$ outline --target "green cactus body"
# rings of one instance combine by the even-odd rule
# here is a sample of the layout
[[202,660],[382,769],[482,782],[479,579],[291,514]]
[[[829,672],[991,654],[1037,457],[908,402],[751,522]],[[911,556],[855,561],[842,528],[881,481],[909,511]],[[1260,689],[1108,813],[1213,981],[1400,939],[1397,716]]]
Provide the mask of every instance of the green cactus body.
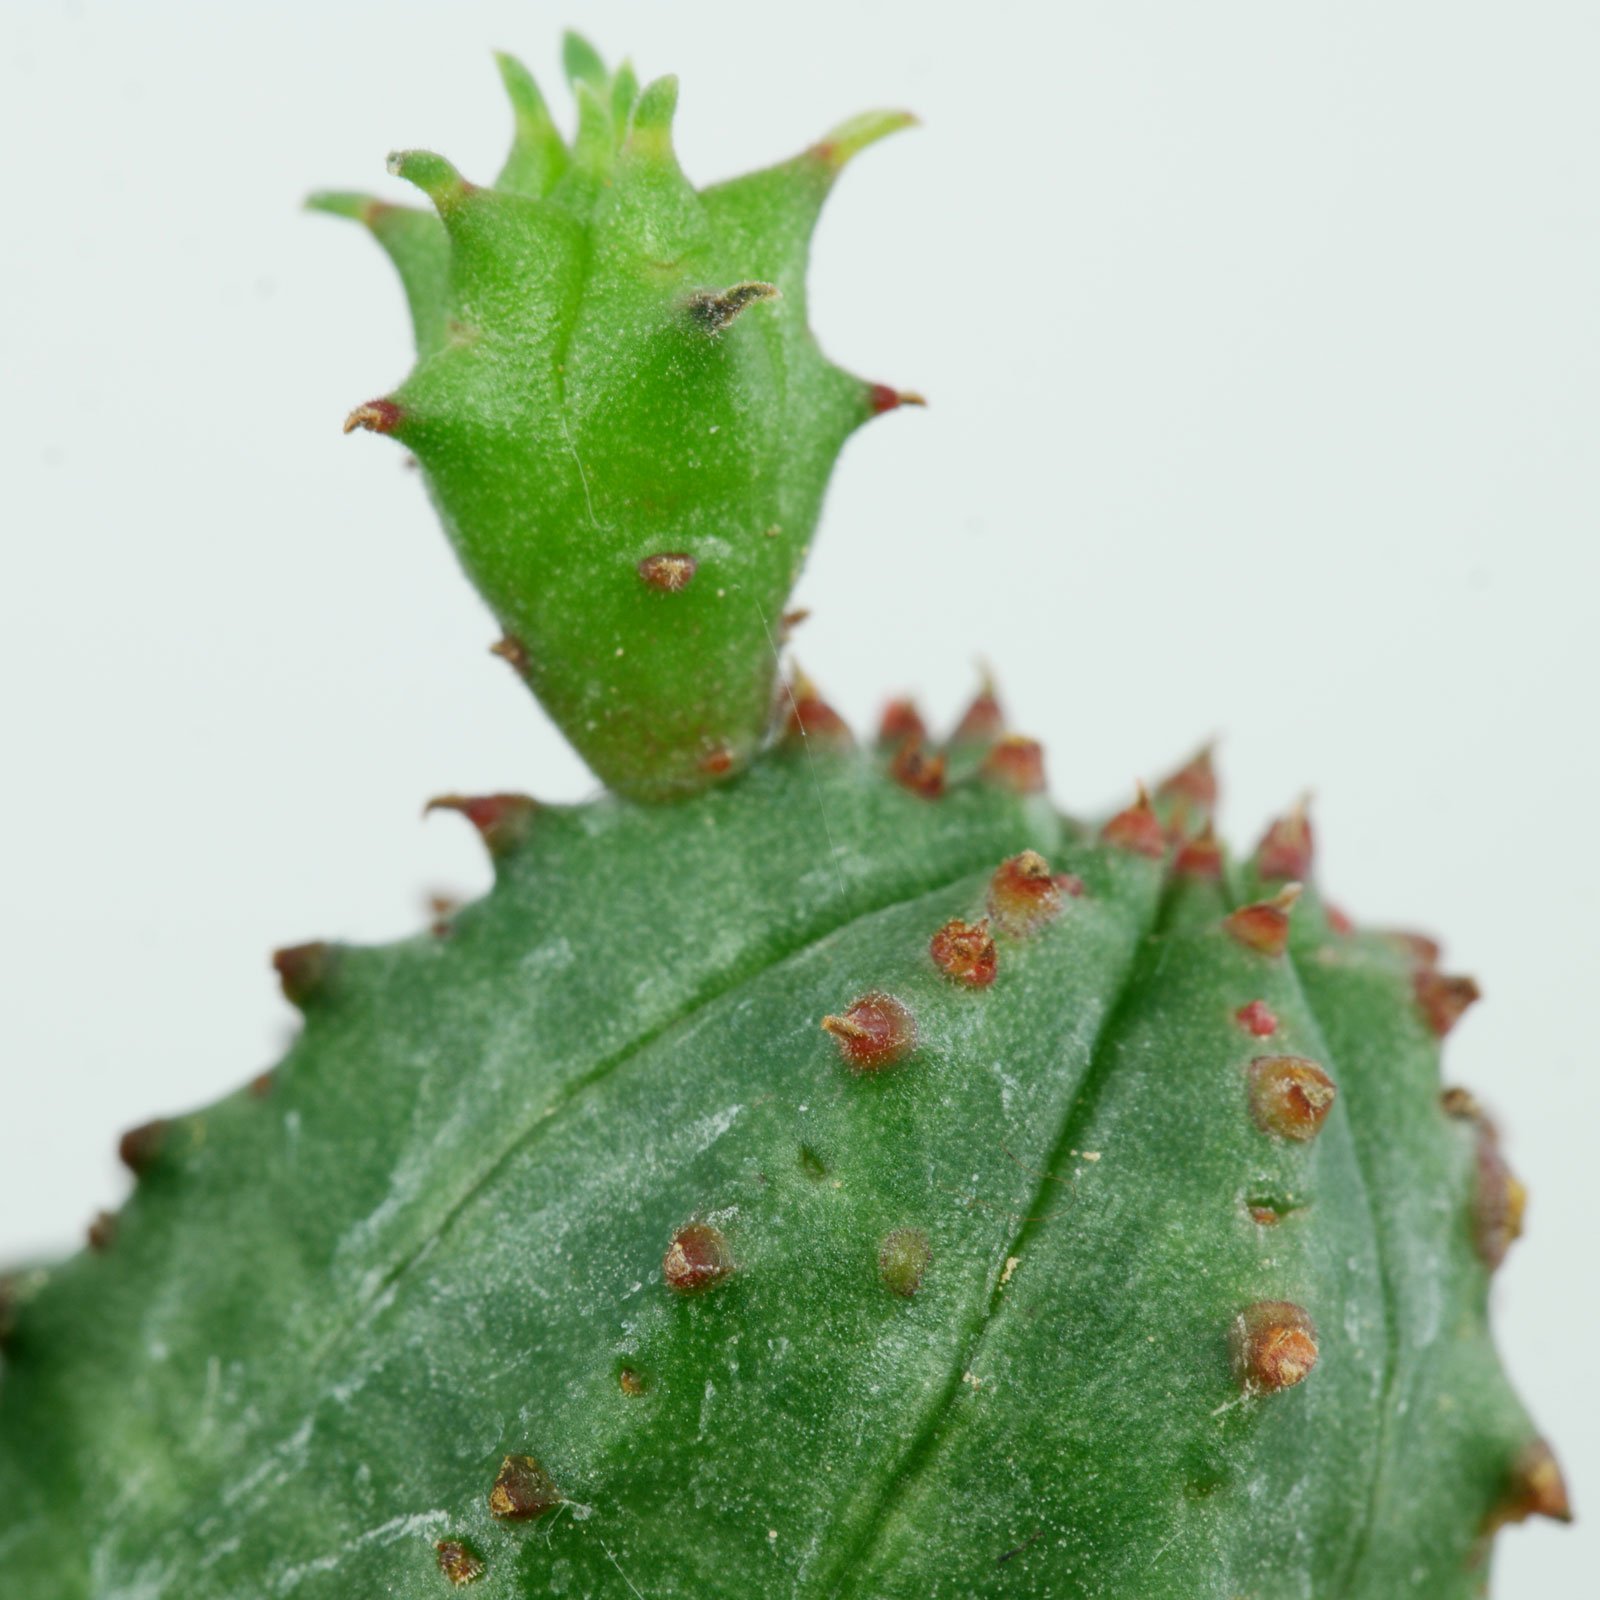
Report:
[[[1492,1531],[1506,1519],[1568,1512],[1559,1472],[1503,1376],[1486,1328],[1489,1275],[1519,1226],[1521,1195],[1477,1106],[1439,1083],[1439,1041],[1473,994],[1421,939],[1353,929],[1312,890],[1310,825],[1296,812],[1236,865],[1211,836],[1215,787],[1203,757],[1097,829],[1059,816],[1045,796],[1038,746],[1005,736],[989,696],[939,750],[903,704],[867,753],[807,685],[793,688],[785,731],[765,750],[769,626],[862,389],[817,358],[799,313],[803,241],[826,182],[815,156],[696,199],[665,153],[666,90],[609,77],[573,46],[582,130],[569,155],[517,68],[518,143],[498,191],[463,194],[442,166],[405,157],[439,201],[451,241],[428,215],[328,200],[365,216],[405,273],[424,361],[394,401],[468,566],[529,650],[529,675],[569,726],[591,694],[625,707],[581,748],[635,795],[700,791],[667,806],[610,797],[568,809],[506,795],[443,800],[479,828],[496,864],[492,892],[415,938],[380,950],[305,944],[276,957],[305,1027],[277,1070],[208,1109],[137,1130],[123,1142],[136,1192],[73,1261],[13,1276],[0,1302],[0,1574],[5,1592],[69,1600],[396,1595],[727,1597],[1448,1600],[1485,1593]],[[705,535],[694,585],[652,589],[635,570],[667,523],[636,496],[712,394],[729,434],[671,513],[675,533]],[[711,334],[683,323],[686,291],[764,276],[784,289]],[[759,600],[743,613],[695,596],[717,548]],[[788,520],[772,544],[714,546],[733,505]],[[589,480],[607,541],[566,545],[584,461],[614,466]],[[550,350],[596,372],[593,409],[550,386]],[[715,685],[693,715],[672,710],[703,660]],[[626,670],[580,639],[648,641]],[[531,278],[522,304],[495,277],[514,255]],[[577,454],[553,451],[552,417],[576,428]]]

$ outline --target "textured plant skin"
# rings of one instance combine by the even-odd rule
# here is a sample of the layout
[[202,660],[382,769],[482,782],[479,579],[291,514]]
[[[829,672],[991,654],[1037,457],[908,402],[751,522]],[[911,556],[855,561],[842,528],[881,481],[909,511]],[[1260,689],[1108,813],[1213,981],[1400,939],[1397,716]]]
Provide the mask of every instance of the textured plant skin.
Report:
[[352,194],[320,194],[312,206],[363,221],[398,266],[411,308],[419,364],[394,393],[355,409],[347,425],[392,435],[413,453],[461,561],[504,627],[504,652],[594,769],[615,791],[653,799],[696,790],[745,766],[761,744],[770,718],[784,603],[804,562],[833,462],[849,433],[869,418],[914,397],[853,377],[824,358],[806,324],[805,275],[812,227],[839,171],[859,150],[912,120],[901,112],[870,113],[838,128],[791,161],[697,192],[680,172],[671,141],[676,79],[639,86],[628,67],[609,74],[589,46],[569,37],[565,63],[578,105],[578,135],[568,149],[529,74],[509,56],[499,59],[516,114],[515,144],[493,187],[477,187],[430,151],[393,154],[389,169],[424,191],[436,214]]
[[[1215,836],[1216,779],[1206,752],[1096,827],[1060,816],[1046,795],[1041,747],[1011,734],[990,686],[942,744],[904,701],[864,749],[812,685],[793,682],[771,747],[730,743],[729,779],[662,806],[616,797],[560,808],[513,794],[440,797],[484,838],[495,887],[410,940],[374,950],[308,941],[273,957],[304,1028],[279,1067],[210,1108],[131,1129],[119,1151],[138,1181],[120,1215],[96,1217],[83,1254],[0,1281],[0,1592],[62,1600],[448,1595],[921,1600],[988,1595],[1059,1600],[1457,1600],[1486,1594],[1494,1531],[1528,1515],[1568,1516],[1560,1470],[1503,1375],[1487,1327],[1489,1278],[1520,1230],[1525,1197],[1480,1106],[1440,1080],[1440,1044],[1477,994],[1422,936],[1356,928],[1318,894],[1310,819],[1296,807],[1239,863]],[[401,263],[426,359],[391,404],[416,416],[452,332],[430,316],[449,268],[434,219],[349,200]],[[498,423],[428,465],[448,521],[481,447],[486,481],[526,470],[536,512],[569,493],[515,456]],[[509,64],[522,122],[503,188],[543,193],[574,166]],[[590,749],[637,793],[679,795],[698,733],[631,761],[621,722]],[[651,105],[570,43],[590,153],[616,148],[605,105]],[[655,564],[650,603],[694,595],[712,557]],[[574,578],[568,600],[592,622],[612,615],[603,562]],[[693,629],[662,646],[665,675],[693,661]],[[747,332],[774,304],[753,297],[716,338]],[[643,211],[677,217],[675,180]]]

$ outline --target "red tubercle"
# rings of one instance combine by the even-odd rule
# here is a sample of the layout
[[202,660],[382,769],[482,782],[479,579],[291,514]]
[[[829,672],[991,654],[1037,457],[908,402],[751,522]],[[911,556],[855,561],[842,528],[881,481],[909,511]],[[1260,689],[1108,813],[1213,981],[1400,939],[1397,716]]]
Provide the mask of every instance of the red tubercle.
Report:
[[1234,1014],[1235,1020],[1253,1036],[1259,1038],[1272,1037],[1279,1027],[1279,1020],[1276,1015],[1264,1001],[1257,998],[1238,1008]]
[[478,831],[491,856],[501,856],[521,845],[528,837],[538,805],[533,799],[520,793],[502,792],[480,796],[444,795],[429,800],[424,809],[424,816],[440,810],[459,813]]
[[1166,855],[1167,843],[1165,832],[1147,791],[1142,784],[1138,786],[1135,804],[1114,815],[1101,829],[1101,840],[1105,844],[1154,859],[1160,859]]
[[928,404],[924,396],[914,391],[898,390],[883,383],[875,383],[868,386],[868,403],[871,413],[875,416],[906,406],[924,407]]
[[1423,967],[1415,973],[1413,981],[1417,1001],[1432,1031],[1441,1039],[1448,1035],[1471,1005],[1481,998],[1481,988],[1470,976],[1442,974],[1432,967]]
[[669,1288],[681,1295],[699,1294],[721,1282],[734,1271],[735,1265],[729,1244],[721,1230],[706,1222],[691,1222],[676,1230],[663,1256],[663,1278]]
[[1314,853],[1314,842],[1306,798],[1302,798],[1289,812],[1269,825],[1257,848],[1255,861],[1258,873],[1265,880],[1303,881],[1310,877]]
[[343,433],[349,434],[359,429],[385,435],[396,433],[405,418],[402,408],[393,400],[382,398],[367,402],[354,408],[347,416],[343,424]]
[[1290,925],[1290,914],[1302,891],[1301,884],[1288,884],[1272,899],[1243,907],[1227,916],[1221,923],[1225,932],[1244,947],[1266,956],[1281,956],[1287,947]]
[[889,763],[888,774],[893,781],[910,792],[927,800],[937,800],[944,794],[946,779],[946,757],[941,753],[930,753],[920,742],[908,741],[900,746]]
[[1319,1064],[1299,1056],[1257,1056],[1248,1069],[1251,1113],[1261,1131],[1295,1142],[1310,1142],[1319,1132],[1336,1099],[1337,1088]]
[[822,1018],[821,1027],[834,1038],[846,1065],[858,1073],[873,1073],[902,1061],[914,1050],[917,1040],[915,1020],[906,1006],[896,998],[880,991],[871,991],[853,1002],[842,1015],[829,1015]]
[[333,947],[325,941],[313,941],[276,950],[270,959],[278,975],[285,998],[298,1007],[303,1007],[316,997],[325,986],[330,975],[334,957]]
[[697,764],[699,770],[713,778],[724,778],[734,770],[735,758],[731,749],[725,745],[717,745],[702,755]]
[[1356,925],[1353,918],[1341,908],[1324,900],[1323,909],[1330,930],[1338,937],[1350,937],[1356,933]]
[[1319,1357],[1316,1328],[1308,1312],[1298,1304],[1285,1301],[1261,1301],[1244,1308],[1234,1323],[1233,1336],[1235,1370],[1242,1387],[1250,1393],[1270,1393],[1293,1387],[1310,1375]]
[[987,747],[1000,737],[1005,730],[1005,715],[991,676],[984,671],[978,691],[966,708],[950,736],[948,743],[953,748]]
[[1052,873],[1052,882],[1062,894],[1071,898],[1082,898],[1088,892],[1083,879],[1077,875],[1065,872]]
[[877,734],[877,743],[885,749],[894,750],[908,742],[923,743],[927,740],[928,731],[926,723],[915,703],[910,698],[895,698],[884,707]]
[[1184,813],[1196,812],[1207,819],[1215,810],[1219,794],[1219,786],[1215,770],[1213,745],[1208,743],[1184,764],[1159,782],[1155,792],[1158,799],[1177,803]]
[[1209,819],[1198,834],[1182,843],[1173,861],[1172,872],[1178,878],[1201,881],[1221,881],[1223,866],[1223,850]]
[[143,1176],[156,1163],[167,1141],[170,1124],[164,1119],[155,1119],[128,1130],[121,1137],[118,1144],[118,1155],[124,1166],[136,1177]]
[[1002,862],[991,877],[987,897],[990,914],[1003,932],[1014,937],[1025,937],[1036,932],[1060,914],[1062,907],[1063,885],[1058,883],[1045,859],[1035,851],[1027,850]]
[[681,552],[663,552],[640,559],[636,569],[640,578],[647,587],[659,593],[677,593],[687,588],[696,575],[698,564],[694,555]]
[[1412,930],[1397,930],[1386,930],[1383,936],[1399,950],[1415,967],[1425,969],[1437,967],[1443,955],[1443,948],[1439,940],[1430,935]]
[[997,974],[997,949],[986,919],[971,925],[955,917],[939,929],[930,940],[930,955],[935,965],[949,978],[968,987],[983,988],[993,983]]
[[1040,793],[1047,789],[1043,747],[1037,740],[1017,735],[1004,735],[991,746],[980,767],[980,775],[985,781],[1020,795]]
[[509,1522],[523,1522],[535,1520],[562,1503],[562,1496],[550,1476],[534,1457],[523,1455],[506,1455],[488,1497],[488,1509],[496,1519]]
[[854,740],[849,726],[834,708],[825,700],[812,682],[802,673],[796,672],[787,687],[784,698],[788,708],[782,736],[783,740],[790,743],[802,741],[842,750],[853,747]]

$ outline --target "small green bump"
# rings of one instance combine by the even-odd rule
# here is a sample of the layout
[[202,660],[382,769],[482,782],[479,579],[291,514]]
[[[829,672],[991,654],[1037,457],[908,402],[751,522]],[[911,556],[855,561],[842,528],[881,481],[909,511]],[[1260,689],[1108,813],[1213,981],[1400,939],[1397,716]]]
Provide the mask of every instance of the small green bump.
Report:
[[629,156],[645,160],[668,160],[674,158],[672,132],[679,94],[679,79],[674,75],[668,75],[654,80],[643,89],[632,109],[626,151]]
[[814,1149],[809,1144],[803,1144],[799,1147],[798,1160],[802,1171],[809,1179],[820,1182],[828,1176],[828,1170],[826,1164]]
[[573,145],[574,165],[593,176],[603,176],[609,173],[614,160],[616,143],[614,126],[608,102],[602,90],[594,88],[584,79],[574,85],[578,114],[578,123]]
[[495,60],[514,115],[513,144],[495,184],[497,188],[534,197],[545,195],[570,162],[567,149],[534,77],[517,58],[505,52],[495,52]]
[[881,1243],[878,1255],[879,1276],[885,1288],[901,1298],[911,1298],[918,1292],[931,1259],[931,1249],[926,1235],[918,1229],[902,1228],[890,1232]]
[[625,128],[640,90],[637,74],[630,61],[624,60],[618,67],[611,84],[611,109],[614,122],[618,129]]
[[609,75],[599,52],[582,36],[571,29],[563,34],[562,53],[563,71],[575,94],[582,83],[600,91],[606,86]]

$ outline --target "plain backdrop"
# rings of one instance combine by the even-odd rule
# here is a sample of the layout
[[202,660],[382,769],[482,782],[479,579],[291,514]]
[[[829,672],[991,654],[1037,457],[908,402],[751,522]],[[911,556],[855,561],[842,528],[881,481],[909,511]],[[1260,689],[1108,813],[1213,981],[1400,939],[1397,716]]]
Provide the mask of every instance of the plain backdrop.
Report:
[[[1031,6],[624,4],[7,4],[0,55],[0,526],[0,680],[4,696],[0,1260],[74,1247],[90,1214],[124,1192],[111,1147],[126,1125],[221,1094],[272,1060],[292,1024],[265,962],[272,946],[318,935],[382,940],[417,928],[430,890],[477,891],[488,873],[466,827],[418,818],[430,793],[508,787],[576,799],[592,782],[487,645],[494,635],[392,444],[339,434],[346,408],[390,386],[408,367],[408,325],[388,266],[356,229],[297,210],[313,186],[400,188],[382,169],[391,146],[429,144],[487,178],[509,132],[489,49],[522,52],[560,106],[559,26],[577,20],[606,52],[682,76],[679,151],[700,182],[782,156],[863,106],[911,105],[926,125],[871,152],[842,181],[815,244],[814,322],[829,353],[867,376],[926,391],[931,408],[881,420],[846,449],[798,601],[815,611],[798,639],[805,667],[856,721],[906,687],[948,718],[990,658],[1019,727],[1045,739],[1060,801],[1093,812],[1218,733],[1232,836],[1248,844],[1271,812],[1311,788],[1327,889],[1362,918],[1435,928],[1489,996],[1449,1041],[1447,1070],[1495,1108],[1532,1195],[1529,1230],[1496,1285],[1497,1323],[1512,1371],[1563,1454],[1580,1511],[1600,1505],[1600,1417],[1595,1395],[1596,991],[1596,408],[1600,382],[1600,14],[1592,4],[1126,0]],[[1600,1549],[1586,1528],[1520,1530],[1504,1540],[1499,1592],[1510,1600],[1590,1594]]]

